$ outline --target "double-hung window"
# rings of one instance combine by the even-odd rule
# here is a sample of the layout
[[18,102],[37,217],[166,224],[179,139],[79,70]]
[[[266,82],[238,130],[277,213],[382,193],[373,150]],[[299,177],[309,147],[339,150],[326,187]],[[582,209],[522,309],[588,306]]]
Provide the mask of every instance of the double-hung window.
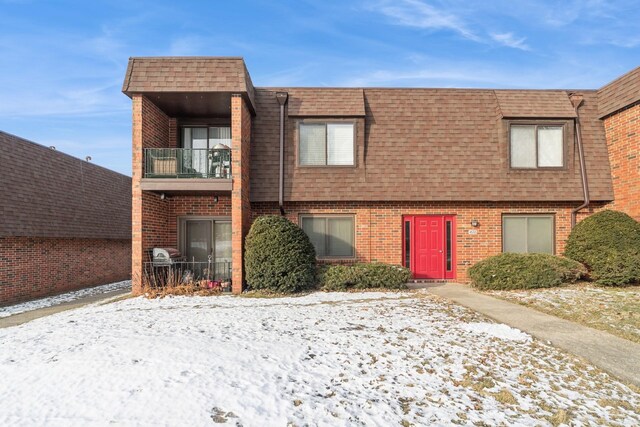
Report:
[[300,218],[301,227],[309,237],[315,249],[318,258],[351,258],[355,256],[354,239],[354,216],[337,216],[331,215],[327,216],[303,215]]
[[345,166],[354,165],[354,123],[326,123],[314,122],[312,123],[301,123],[299,127],[299,164],[305,166]]
[[560,168],[564,166],[564,127],[560,125],[526,125],[514,124],[510,126],[510,163],[512,168]]
[[503,246],[503,252],[528,253],[543,253],[554,254],[554,219],[553,215],[503,215],[502,222]]

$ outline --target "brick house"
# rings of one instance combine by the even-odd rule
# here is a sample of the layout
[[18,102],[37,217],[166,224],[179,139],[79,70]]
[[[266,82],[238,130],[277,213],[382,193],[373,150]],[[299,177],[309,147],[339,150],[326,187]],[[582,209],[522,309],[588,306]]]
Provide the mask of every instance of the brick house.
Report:
[[227,264],[235,293],[243,289],[243,240],[254,217],[278,213],[299,224],[310,237],[322,262],[378,261],[408,266],[418,279],[467,281],[467,269],[479,260],[502,251],[562,253],[573,223],[606,206],[625,211],[639,219],[638,118],[640,95],[640,67],[599,90],[537,90],[254,87],[242,57],[130,58],[123,88],[133,103],[133,243],[132,266],[134,292],[139,290],[152,247],[176,247],[187,260]]
[[0,131],[0,184],[0,306],[70,290],[128,279],[130,275],[131,253],[131,178],[57,151]]

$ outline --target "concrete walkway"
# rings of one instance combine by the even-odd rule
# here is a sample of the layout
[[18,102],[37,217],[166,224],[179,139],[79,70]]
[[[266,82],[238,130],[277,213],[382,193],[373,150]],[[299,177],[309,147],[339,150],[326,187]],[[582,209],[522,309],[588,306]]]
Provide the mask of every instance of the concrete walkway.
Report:
[[526,332],[539,339],[587,360],[596,366],[623,380],[640,387],[640,345],[605,332],[594,329],[522,306],[479,293],[464,285],[435,283],[419,286],[413,285],[412,288],[423,287],[431,293],[448,299],[502,323],[506,324]]
[[51,306],[20,313],[6,317],[0,318],[0,328],[5,328],[19,325],[43,317],[64,311],[81,307],[90,304],[102,301],[106,302],[109,300],[130,295],[130,290],[117,290],[115,291],[82,297],[72,301],[66,302]]

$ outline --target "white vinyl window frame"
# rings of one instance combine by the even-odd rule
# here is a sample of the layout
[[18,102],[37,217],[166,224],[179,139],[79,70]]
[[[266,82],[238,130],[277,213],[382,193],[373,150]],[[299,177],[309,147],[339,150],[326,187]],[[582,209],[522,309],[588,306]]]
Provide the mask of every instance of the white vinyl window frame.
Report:
[[[525,169],[557,170],[566,168],[566,123],[552,122],[512,122],[509,124],[508,139],[509,161],[509,168],[517,170]],[[560,131],[560,160],[559,164],[545,164],[545,160],[541,154],[541,140],[540,133],[551,129]],[[530,154],[533,158],[530,165],[514,165],[514,162],[517,157],[514,138],[514,129],[518,129],[522,130],[529,129],[533,130],[533,135],[532,147],[529,148],[531,152]]]
[[[303,120],[298,123],[297,130],[297,164],[301,167],[356,167],[356,144],[357,130],[356,121],[347,120],[343,121],[335,120],[331,121],[313,120]],[[305,126],[323,128],[324,139],[321,150],[323,150],[322,159],[318,162],[310,162],[306,160],[305,149],[304,133],[303,129]],[[350,145],[350,149],[335,150],[330,147],[335,144],[335,140],[331,141],[331,134],[335,136],[337,131],[341,128],[344,137],[344,129],[349,126],[348,133],[351,137]],[[343,158],[347,154],[346,161],[340,162],[341,155]],[[336,143],[335,148],[339,147]]]

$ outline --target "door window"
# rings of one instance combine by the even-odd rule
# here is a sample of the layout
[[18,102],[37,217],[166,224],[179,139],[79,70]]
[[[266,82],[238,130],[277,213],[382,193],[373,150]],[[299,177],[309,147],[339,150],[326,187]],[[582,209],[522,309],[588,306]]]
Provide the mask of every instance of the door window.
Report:
[[181,250],[187,261],[186,268],[197,276],[218,280],[228,280],[231,276],[231,263],[232,259],[231,242],[231,221],[227,219],[201,218],[179,218],[179,240]]
[[205,177],[212,174],[218,175],[222,174],[224,168],[230,166],[230,157],[227,153],[231,146],[231,127],[182,127],[182,134],[183,154],[183,163],[185,170]]

